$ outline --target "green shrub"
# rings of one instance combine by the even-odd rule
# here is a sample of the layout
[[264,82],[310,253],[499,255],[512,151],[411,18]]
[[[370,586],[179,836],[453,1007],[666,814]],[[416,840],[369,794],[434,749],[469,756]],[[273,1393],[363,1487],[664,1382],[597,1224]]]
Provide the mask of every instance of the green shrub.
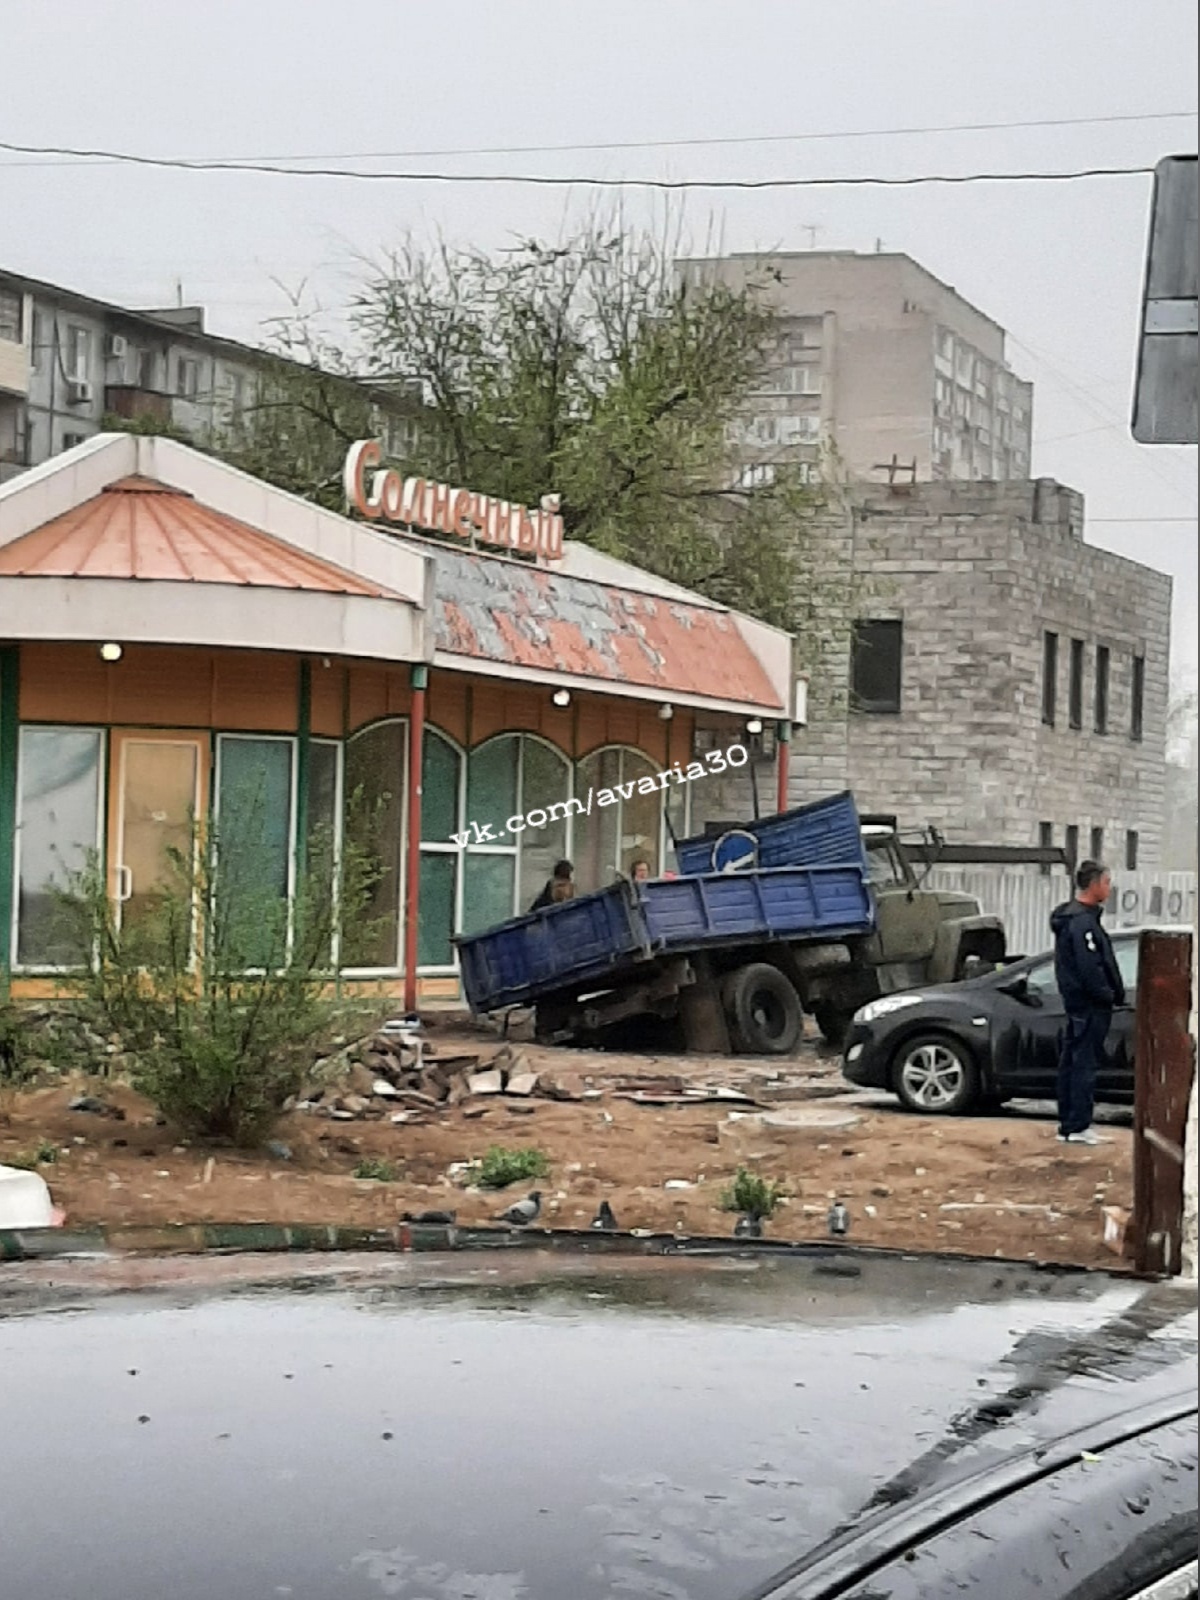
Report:
[[354,1178],[362,1180],[372,1180],[386,1183],[395,1182],[398,1175],[395,1165],[385,1159],[373,1157],[365,1157],[359,1161],[353,1170]]
[[353,959],[342,929],[369,936],[367,910],[379,870],[375,853],[347,840],[340,854],[335,895],[332,837],[313,835],[290,907],[275,885],[264,881],[254,843],[263,831],[253,812],[239,808],[240,831],[193,828],[189,849],[168,851],[169,869],[163,890],[118,922],[100,858],[95,856],[58,899],[64,937],[78,954],[79,966],[64,982],[69,1007],[82,1025],[105,1037],[117,1036],[132,1065],[132,1081],[175,1126],[199,1138],[250,1146],[262,1142],[312,1066],[314,1040],[329,1030],[345,1007],[337,992],[338,957]]
[[549,1163],[544,1153],[535,1148],[507,1149],[497,1145],[488,1149],[481,1161],[473,1164],[468,1175],[469,1181],[480,1188],[499,1190],[518,1182],[545,1177],[549,1171]]
[[758,1219],[770,1217],[777,1208],[785,1193],[783,1186],[775,1181],[763,1178],[744,1167],[739,1167],[732,1183],[722,1192],[720,1204],[723,1210]]
[[42,1165],[53,1165],[58,1161],[60,1152],[59,1146],[50,1140],[42,1138],[32,1150],[19,1153],[6,1158],[6,1164],[13,1167],[31,1171]]

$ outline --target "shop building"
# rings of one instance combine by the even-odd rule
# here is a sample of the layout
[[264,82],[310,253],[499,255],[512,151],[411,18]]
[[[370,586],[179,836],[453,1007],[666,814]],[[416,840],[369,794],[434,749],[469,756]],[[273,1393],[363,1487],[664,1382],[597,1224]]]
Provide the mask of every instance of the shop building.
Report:
[[[561,856],[573,860],[581,892],[603,886],[643,856],[655,871],[670,868],[670,837],[704,825],[711,752],[745,743],[747,724],[772,723],[786,760],[792,653],[791,637],[586,548],[548,538],[528,560],[496,547],[521,538],[521,507],[477,528],[467,516],[480,497],[431,485],[428,505],[457,524],[452,544],[327,512],[169,439],[101,434],[0,486],[0,978],[17,996],[53,993],[64,965],[49,911],[59,887],[96,851],[122,918],[137,917],[160,885],[168,849],[189,840],[193,820],[236,814],[253,793],[264,817],[255,845],[259,873],[293,896],[307,841],[319,827],[336,837],[355,826],[351,796],[370,809],[378,868],[370,950],[350,976],[376,980],[409,1002],[458,994],[453,938],[526,909]],[[530,525],[553,532],[546,501]]]

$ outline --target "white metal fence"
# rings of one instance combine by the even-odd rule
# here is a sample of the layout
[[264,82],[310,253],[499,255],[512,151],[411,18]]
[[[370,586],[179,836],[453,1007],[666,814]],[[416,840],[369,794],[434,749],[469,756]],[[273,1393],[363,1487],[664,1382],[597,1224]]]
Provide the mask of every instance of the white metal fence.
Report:
[[[1051,948],[1049,917],[1053,908],[1073,894],[1065,871],[1058,869],[1048,876],[1034,868],[944,867],[932,870],[927,881],[928,887],[965,892],[978,900],[984,912],[1000,916],[1004,920],[1010,954],[1036,955]],[[1147,871],[1114,873],[1114,889],[1104,916],[1108,928],[1148,925],[1195,925],[1197,902],[1197,880],[1194,874]]]

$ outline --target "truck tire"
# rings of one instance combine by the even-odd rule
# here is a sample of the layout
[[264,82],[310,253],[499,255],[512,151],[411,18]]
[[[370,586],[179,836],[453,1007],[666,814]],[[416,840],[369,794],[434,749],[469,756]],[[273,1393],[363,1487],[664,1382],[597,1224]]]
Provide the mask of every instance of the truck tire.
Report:
[[814,1018],[825,1041],[834,1048],[840,1048],[844,1041],[852,1019],[852,1013],[829,1004],[817,1004],[813,1012]]
[[792,1055],[796,1050],[803,1035],[803,1010],[795,988],[779,969],[767,963],[753,963],[734,971],[725,979],[722,996],[734,1049],[741,1054],[775,1056]]
[[983,1087],[978,1064],[970,1048],[950,1033],[932,1031],[915,1035],[901,1044],[894,1055],[891,1071],[892,1088],[906,1109],[922,1115],[962,1115],[977,1107]]

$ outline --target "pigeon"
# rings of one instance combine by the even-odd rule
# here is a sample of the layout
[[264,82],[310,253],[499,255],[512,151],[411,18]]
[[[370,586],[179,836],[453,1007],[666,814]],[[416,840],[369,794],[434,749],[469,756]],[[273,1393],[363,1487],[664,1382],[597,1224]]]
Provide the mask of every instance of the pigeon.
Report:
[[831,1207],[827,1217],[829,1235],[837,1237],[844,1236],[849,1232],[850,1218],[846,1207],[839,1201],[835,1201]]
[[401,1214],[400,1221],[406,1223],[420,1225],[438,1225],[453,1226],[456,1220],[456,1210],[427,1210],[416,1213],[406,1212]]
[[751,1215],[741,1215],[735,1225],[734,1232],[734,1238],[761,1238],[763,1234],[761,1218]]
[[496,1220],[509,1223],[514,1226],[528,1226],[538,1218],[541,1208],[541,1190],[534,1190],[524,1199],[515,1203],[498,1216]]
[[589,1226],[594,1230],[615,1231],[618,1226],[614,1213],[608,1201],[604,1200],[600,1204],[596,1215]]

